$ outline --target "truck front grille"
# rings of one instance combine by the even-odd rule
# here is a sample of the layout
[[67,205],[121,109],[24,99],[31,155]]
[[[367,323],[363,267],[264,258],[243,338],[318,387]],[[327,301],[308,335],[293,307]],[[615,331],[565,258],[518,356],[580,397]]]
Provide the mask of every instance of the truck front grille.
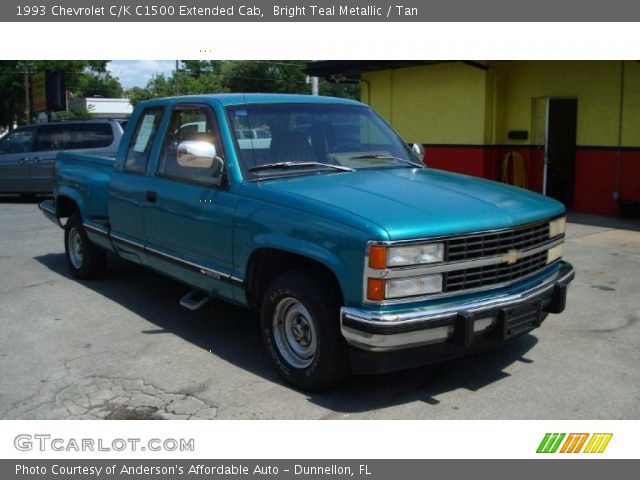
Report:
[[531,274],[545,267],[547,263],[547,252],[544,251],[522,259],[511,265],[504,263],[453,271],[445,274],[443,285],[443,292],[452,292],[480,288],[493,285],[497,285],[516,280]]
[[454,262],[504,254],[512,250],[522,251],[543,244],[549,240],[549,223],[545,222],[505,231],[473,235],[448,239],[446,245],[448,254],[447,261]]
[[402,303],[500,288],[522,281],[551,268],[562,255],[563,232],[555,233],[551,238],[550,224],[555,218],[505,229],[422,239],[417,240],[390,242],[386,245],[417,245],[440,242],[444,247],[444,261],[425,264],[394,267],[388,267],[384,270],[366,266],[366,278],[389,279],[439,275],[442,277],[442,290],[432,293],[424,293],[403,297],[390,298],[374,303],[387,304]]

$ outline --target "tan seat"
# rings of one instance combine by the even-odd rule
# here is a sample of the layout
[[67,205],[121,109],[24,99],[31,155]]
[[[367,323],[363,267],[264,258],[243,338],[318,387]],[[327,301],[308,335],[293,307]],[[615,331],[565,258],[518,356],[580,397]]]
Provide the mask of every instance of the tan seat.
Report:
[[291,161],[295,162],[314,161],[314,156],[311,146],[302,132],[294,131],[283,131],[273,135],[270,146],[271,161],[276,162],[286,162]]

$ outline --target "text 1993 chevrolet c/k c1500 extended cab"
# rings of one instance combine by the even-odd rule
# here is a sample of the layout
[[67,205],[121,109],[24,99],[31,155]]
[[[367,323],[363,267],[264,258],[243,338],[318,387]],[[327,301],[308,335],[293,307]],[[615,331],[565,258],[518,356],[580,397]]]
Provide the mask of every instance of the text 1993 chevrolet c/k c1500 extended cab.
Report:
[[213,296],[259,311],[264,344],[279,373],[294,385],[310,389],[328,388],[353,373],[392,371],[457,356],[504,343],[539,326],[548,314],[564,311],[567,287],[575,275],[571,265],[562,260],[566,213],[562,204],[532,192],[502,184],[426,168],[415,153],[376,113],[361,103],[344,99],[288,95],[229,94],[165,98],[137,104],[115,159],[62,152],[55,163],[54,199],[41,204],[42,212],[65,229],[65,249],[70,270],[76,278],[89,279],[104,273],[106,250],[178,280],[194,288],[180,303],[195,310]]

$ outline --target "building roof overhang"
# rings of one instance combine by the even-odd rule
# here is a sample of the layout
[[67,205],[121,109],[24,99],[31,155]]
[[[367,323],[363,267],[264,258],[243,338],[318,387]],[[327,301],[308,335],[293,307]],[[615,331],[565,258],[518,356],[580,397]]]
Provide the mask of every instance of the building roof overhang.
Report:
[[359,80],[363,72],[376,71],[430,65],[461,62],[476,68],[484,70],[489,68],[485,65],[476,61],[434,60],[325,60],[311,62],[307,64],[306,71],[308,75],[327,78],[334,81],[352,81]]

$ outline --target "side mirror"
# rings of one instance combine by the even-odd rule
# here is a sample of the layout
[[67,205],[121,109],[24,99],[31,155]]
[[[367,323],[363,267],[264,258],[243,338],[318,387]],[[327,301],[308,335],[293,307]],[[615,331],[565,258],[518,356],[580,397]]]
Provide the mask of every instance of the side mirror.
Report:
[[420,143],[414,143],[411,145],[411,149],[413,153],[419,160],[422,164],[424,161],[424,157],[425,151],[424,146]]
[[177,149],[177,155],[176,159],[179,166],[183,167],[192,168],[209,169],[213,166],[214,160],[216,157],[216,148],[212,143],[200,140],[191,140],[187,141],[179,142]]

